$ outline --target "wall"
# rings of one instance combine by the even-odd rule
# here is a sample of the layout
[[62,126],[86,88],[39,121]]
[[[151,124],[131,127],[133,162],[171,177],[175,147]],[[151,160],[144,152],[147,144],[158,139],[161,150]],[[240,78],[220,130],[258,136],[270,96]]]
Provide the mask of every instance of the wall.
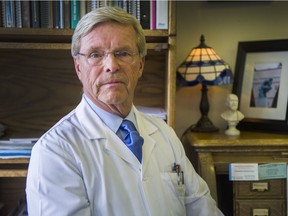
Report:
[[[214,49],[231,67],[234,73],[236,60],[238,41],[251,41],[277,39],[284,39],[288,38],[288,2],[278,1],[252,2],[216,2],[212,1],[177,1],[177,50],[176,66],[180,65],[192,48],[199,45],[200,34],[204,34],[206,44]],[[201,85],[194,87],[185,87],[177,90],[176,97],[176,132],[180,137],[186,129],[191,125],[196,123],[200,117],[199,105],[201,94]],[[209,117],[216,126],[221,129],[225,129],[226,123],[219,115],[226,109],[225,102],[227,94],[231,92],[232,85],[222,87],[214,87],[208,86],[208,97],[210,105]]]

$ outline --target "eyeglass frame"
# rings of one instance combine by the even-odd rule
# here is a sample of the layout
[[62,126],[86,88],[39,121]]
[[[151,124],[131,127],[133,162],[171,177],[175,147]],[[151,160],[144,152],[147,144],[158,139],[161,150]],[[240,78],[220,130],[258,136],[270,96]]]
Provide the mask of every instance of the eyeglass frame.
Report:
[[[113,54],[114,57],[118,60],[125,63],[129,63],[133,63],[134,58],[132,58],[136,55],[140,55],[140,53],[138,52],[131,52],[126,50],[110,51],[106,52],[102,50],[97,50],[99,51],[94,51],[89,54],[85,54],[85,53],[78,52],[77,55],[83,56],[85,57],[88,64],[94,66],[98,66],[103,64],[103,60],[106,59],[109,54]],[[94,63],[88,62],[90,61],[88,60],[93,58],[92,55],[96,53],[100,54],[99,53],[100,52],[104,52],[102,53],[101,53],[98,58],[99,58],[99,63]],[[122,59],[121,58],[121,55],[118,54],[122,53],[120,52],[128,54],[128,56],[129,57],[131,57],[131,62],[130,61],[126,61]],[[122,56],[123,57],[127,57],[127,56]],[[96,58],[94,56],[95,60]]]

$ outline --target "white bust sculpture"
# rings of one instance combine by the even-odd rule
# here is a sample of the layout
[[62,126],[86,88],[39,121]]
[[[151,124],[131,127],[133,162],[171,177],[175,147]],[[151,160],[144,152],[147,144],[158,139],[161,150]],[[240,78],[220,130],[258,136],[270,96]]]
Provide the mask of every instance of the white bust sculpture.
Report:
[[224,112],[221,115],[221,116],[228,124],[228,128],[225,132],[226,136],[227,135],[235,136],[240,134],[240,132],[236,127],[240,120],[241,121],[244,117],[244,116],[241,112],[237,110],[238,108],[238,99],[237,95],[233,94],[230,94],[227,96],[226,103],[228,109]]

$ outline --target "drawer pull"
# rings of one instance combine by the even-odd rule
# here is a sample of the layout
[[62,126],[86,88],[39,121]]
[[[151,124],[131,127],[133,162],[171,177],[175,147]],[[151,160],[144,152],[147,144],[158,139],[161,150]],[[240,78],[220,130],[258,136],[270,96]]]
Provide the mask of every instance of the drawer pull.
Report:
[[252,212],[253,212],[253,216],[269,216],[269,209],[253,209]]
[[261,192],[268,191],[269,188],[268,183],[269,182],[253,182],[252,185],[252,190],[255,191]]

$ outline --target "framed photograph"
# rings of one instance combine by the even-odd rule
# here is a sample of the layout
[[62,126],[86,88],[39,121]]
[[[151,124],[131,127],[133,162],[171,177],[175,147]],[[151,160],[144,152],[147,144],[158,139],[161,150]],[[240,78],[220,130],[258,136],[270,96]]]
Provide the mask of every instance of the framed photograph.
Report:
[[283,40],[255,41],[239,42],[238,47],[234,80],[232,92],[237,95],[239,99],[239,111],[243,113],[245,117],[237,126],[239,129],[246,130],[262,130],[274,132],[288,132],[288,119],[287,115],[288,105],[288,39]]

